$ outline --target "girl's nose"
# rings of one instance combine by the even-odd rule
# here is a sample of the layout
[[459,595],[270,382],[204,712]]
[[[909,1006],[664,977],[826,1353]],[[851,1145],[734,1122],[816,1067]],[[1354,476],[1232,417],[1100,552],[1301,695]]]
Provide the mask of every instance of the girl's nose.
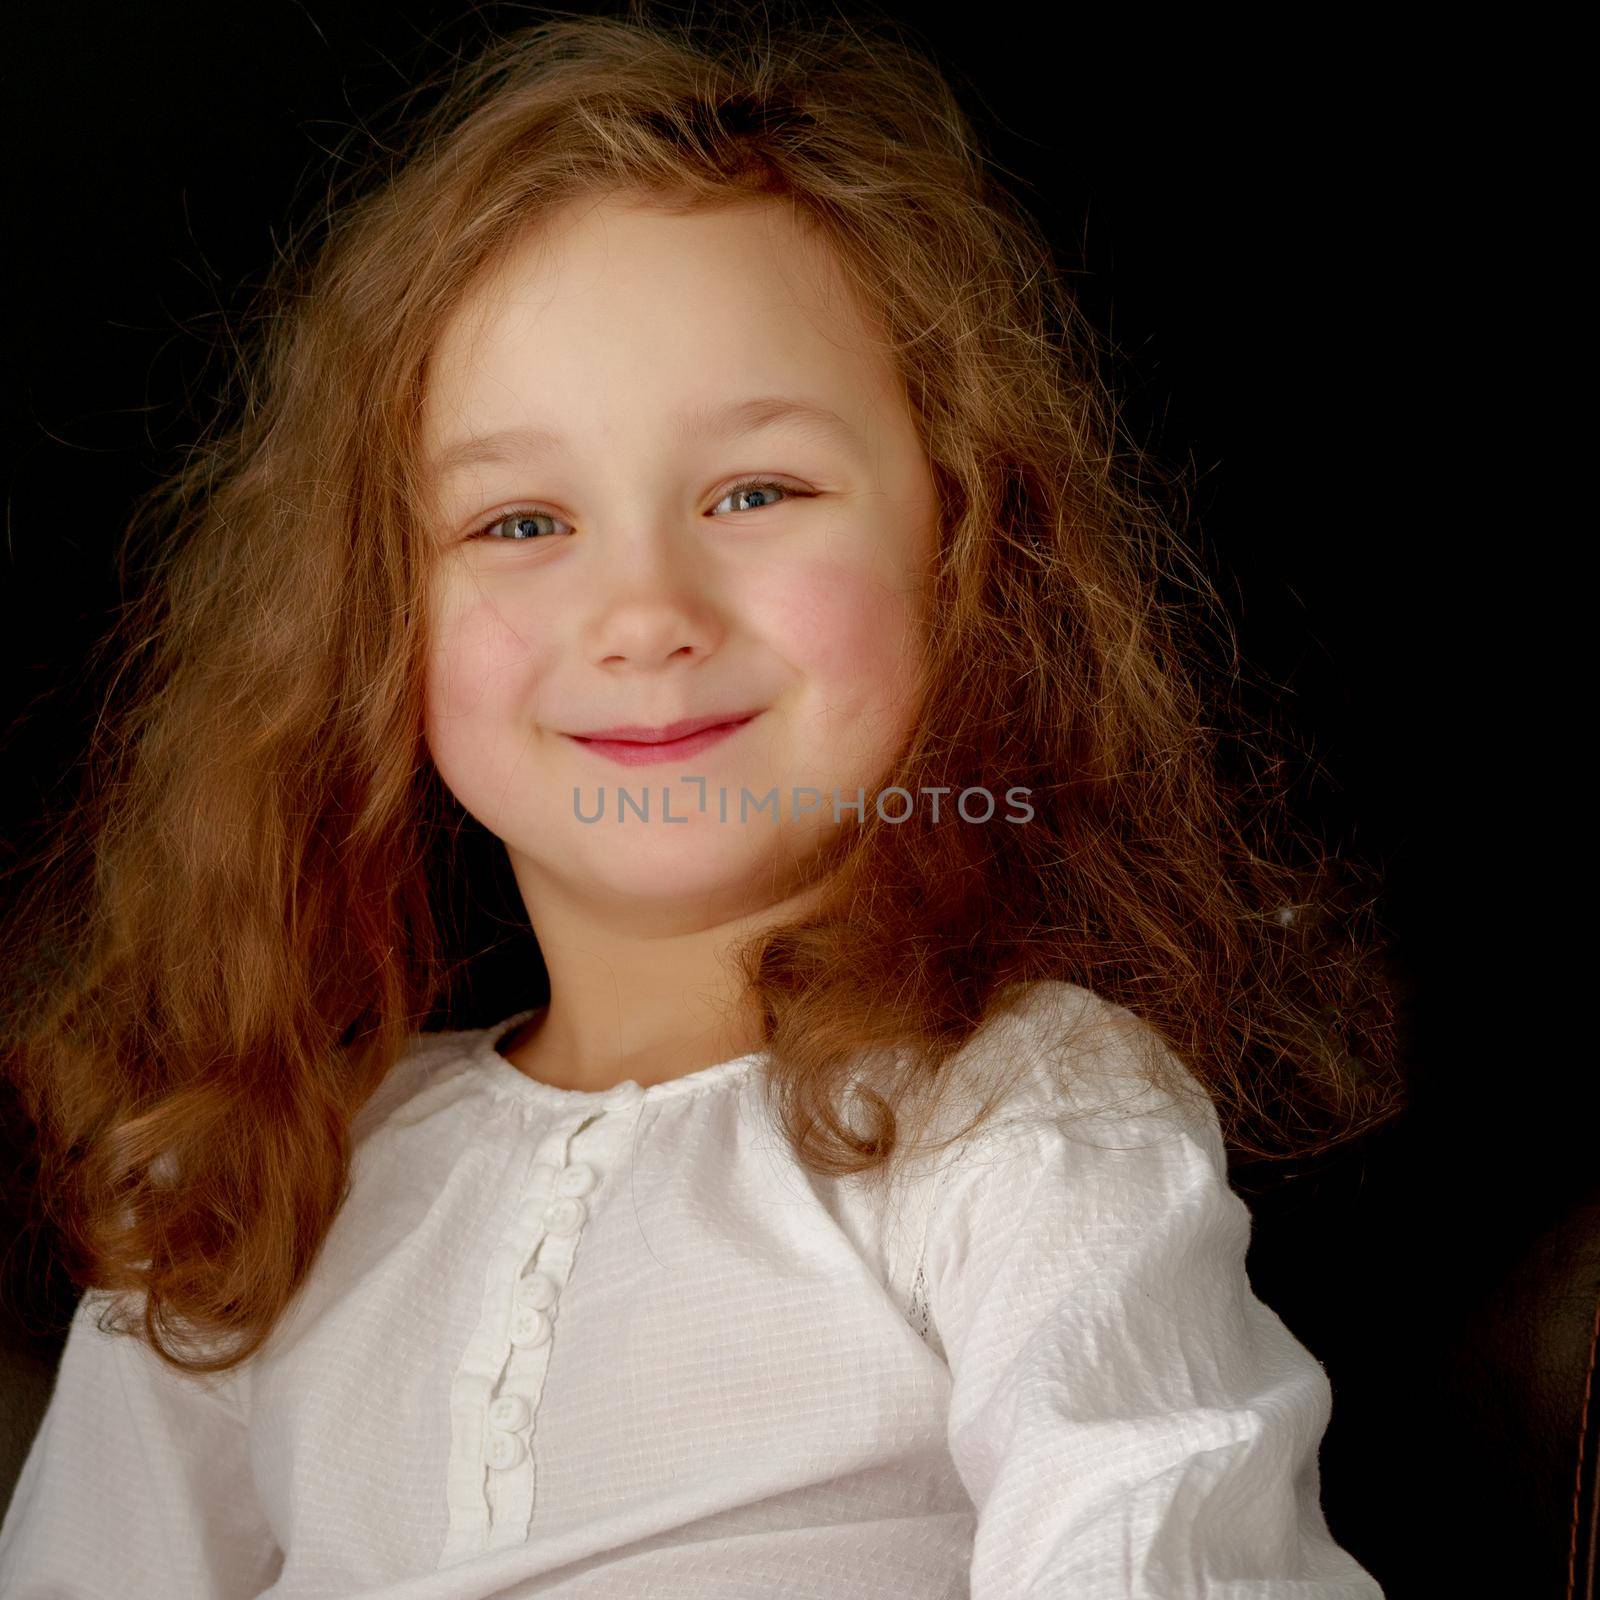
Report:
[[608,559],[613,570],[595,577],[600,586],[586,630],[586,650],[596,665],[650,669],[674,660],[689,662],[710,655],[720,644],[727,627],[712,599],[693,578],[673,569],[660,552],[631,549]]

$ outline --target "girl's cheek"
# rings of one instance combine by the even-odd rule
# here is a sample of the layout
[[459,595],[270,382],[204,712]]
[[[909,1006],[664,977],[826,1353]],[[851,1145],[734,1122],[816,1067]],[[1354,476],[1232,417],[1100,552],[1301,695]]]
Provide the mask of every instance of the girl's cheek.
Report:
[[441,722],[469,720],[497,710],[509,697],[524,695],[538,669],[526,624],[516,625],[507,612],[491,600],[478,597],[447,600],[434,615],[434,639],[427,670],[429,716]]
[[889,704],[903,692],[915,669],[918,651],[912,597],[881,571],[839,562],[816,560],[787,566],[750,596],[751,609],[761,636],[816,688],[828,691],[832,703],[860,707]]

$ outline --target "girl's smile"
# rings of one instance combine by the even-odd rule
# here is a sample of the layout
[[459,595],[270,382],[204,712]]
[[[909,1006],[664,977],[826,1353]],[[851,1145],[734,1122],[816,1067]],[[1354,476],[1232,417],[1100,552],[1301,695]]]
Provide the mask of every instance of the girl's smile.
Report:
[[628,727],[601,730],[597,733],[585,735],[568,734],[570,739],[584,749],[624,765],[633,766],[678,761],[697,754],[725,740],[750,723],[761,712],[749,712],[728,720],[694,718],[659,729]]

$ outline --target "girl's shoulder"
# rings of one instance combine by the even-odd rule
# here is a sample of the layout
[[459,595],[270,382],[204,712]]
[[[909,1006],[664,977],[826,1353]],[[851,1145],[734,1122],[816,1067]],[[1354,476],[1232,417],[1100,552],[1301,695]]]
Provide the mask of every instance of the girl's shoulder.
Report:
[[378,1086],[352,1120],[352,1138],[358,1144],[371,1137],[380,1128],[422,1110],[422,1099],[433,1100],[435,1090],[448,1094],[450,1085],[461,1085],[491,1040],[506,1024],[500,1023],[478,1028],[458,1028],[410,1034]]
[[962,1126],[981,1111],[977,1126],[955,1146],[962,1153],[1041,1137],[1142,1142],[1179,1132],[1211,1142],[1217,1119],[1210,1095],[1154,1028],[1123,1006],[1069,980],[1036,980],[1001,993],[979,1029],[949,1065],[936,1132]]

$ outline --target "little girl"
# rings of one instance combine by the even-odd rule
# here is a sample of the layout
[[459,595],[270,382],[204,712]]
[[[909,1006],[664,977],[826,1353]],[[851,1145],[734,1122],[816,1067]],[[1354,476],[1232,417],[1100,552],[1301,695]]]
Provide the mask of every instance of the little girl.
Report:
[[[633,15],[549,20],[499,44],[418,121],[404,162],[384,156],[266,303],[237,405],[156,505],[158,581],[134,609],[90,784],[31,911],[32,989],[9,1026],[7,1068],[39,1130],[44,1194],[83,1297],[0,1539],[5,1596],[449,1600],[494,1596],[1370,1600],[1380,1588],[1329,1535],[1318,1497],[1328,1377],[1246,1280],[1250,1213],[1228,1184],[1226,1140],[1309,1084],[1355,1128],[1366,1117],[1352,1043],[1382,1063],[1384,1029],[1334,1035],[1366,969],[1313,952],[1319,888],[1247,837],[1207,738],[1195,631],[1175,597],[1201,581],[1126,468],[1088,342],[1035,227],[986,172],[945,79],[886,26],[695,30]],[[500,841],[538,956],[489,1026],[439,1027],[472,951],[451,947],[463,833]]]

